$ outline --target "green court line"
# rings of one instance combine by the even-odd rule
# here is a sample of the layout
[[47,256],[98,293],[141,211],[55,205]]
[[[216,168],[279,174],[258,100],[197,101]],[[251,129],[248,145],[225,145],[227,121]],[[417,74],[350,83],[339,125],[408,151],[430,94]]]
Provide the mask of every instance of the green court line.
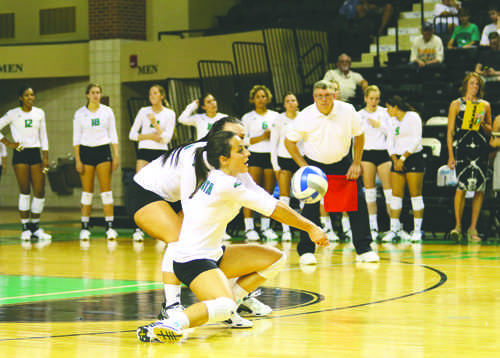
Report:
[[157,289],[163,286],[162,282],[120,280],[98,279],[74,278],[43,277],[39,276],[24,276],[4,275],[0,277],[0,305],[61,299],[96,296],[99,295],[133,292]]

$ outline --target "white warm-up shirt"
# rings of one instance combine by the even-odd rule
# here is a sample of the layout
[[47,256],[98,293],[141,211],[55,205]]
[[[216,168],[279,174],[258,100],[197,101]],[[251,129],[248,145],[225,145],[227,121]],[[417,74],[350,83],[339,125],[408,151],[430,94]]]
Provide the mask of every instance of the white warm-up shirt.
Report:
[[338,162],[348,154],[351,146],[352,138],[363,134],[363,128],[360,117],[352,105],[341,101],[334,100],[334,105],[332,111],[327,115],[321,114],[314,103],[303,110],[299,114],[289,126],[286,136],[289,140],[296,142],[303,141],[304,154],[312,160],[326,164],[330,164]]
[[139,134],[148,134],[155,133],[156,129],[152,126],[148,115],[153,114],[159,126],[162,130],[161,138],[161,142],[157,142],[152,140],[143,140],[139,141],[138,148],[141,149],[166,150],[175,130],[175,112],[167,108],[163,108],[160,113],[155,113],[151,106],[141,108],[138,113],[131,128],[129,135],[129,140],[138,141]]
[[408,111],[401,121],[395,120],[393,121],[392,144],[389,149],[389,154],[403,155],[405,152],[416,153],[423,149],[421,142],[422,142],[422,121],[417,112]]
[[[260,115],[253,111],[246,114],[242,117],[242,121],[244,125],[246,132],[245,138],[251,138],[259,136],[263,134],[266,129],[271,128],[275,120],[279,115],[276,111],[268,110],[265,115]],[[266,153],[270,153],[271,149],[270,142],[268,139],[263,141],[250,145],[248,149],[251,152]]]
[[195,126],[197,133],[197,139],[203,138],[207,134],[211,127],[213,123],[222,118],[228,115],[221,113],[217,113],[215,117],[211,118],[204,113],[200,114],[194,113],[198,107],[198,104],[194,101],[186,107],[186,108],[178,118],[179,123],[186,125]]
[[[388,142],[388,137],[390,136],[392,128],[390,118],[385,108],[378,106],[375,112],[371,113],[363,109],[358,112],[361,119],[365,135],[364,150],[387,150],[389,145]],[[373,119],[380,122],[380,127],[376,128],[369,123],[368,119]]]
[[[275,120],[272,126],[271,131],[270,143],[271,147],[271,161],[273,168],[275,171],[280,169],[278,162],[278,157],[285,158],[292,158],[285,146],[284,142],[288,129],[289,124],[293,122],[293,120],[286,116],[286,112],[280,114]],[[297,143],[300,153],[303,154],[302,142]]]
[[167,248],[167,256],[177,262],[186,262],[198,259],[209,259],[218,260],[222,254],[222,238],[228,224],[238,213],[243,205],[266,216],[270,216],[275,210],[278,200],[262,190],[255,190],[247,187],[238,178],[226,174],[220,170],[212,170],[209,174],[207,179],[192,198],[184,198],[182,202],[184,217],[179,239],[174,245],[169,244]]
[[[14,141],[20,143],[25,148],[40,148],[44,151],[48,151],[48,142],[44,110],[33,106],[30,112],[24,112],[20,107],[7,111],[7,113],[0,119],[0,131],[7,126],[10,126],[12,137]],[[4,137],[0,132],[0,140]]]
[[96,112],[89,111],[87,107],[84,106],[77,110],[74,116],[73,127],[73,146],[82,145],[92,147],[113,143],[114,144],[118,144],[118,138],[116,128],[115,117],[111,108],[105,105],[101,104]]

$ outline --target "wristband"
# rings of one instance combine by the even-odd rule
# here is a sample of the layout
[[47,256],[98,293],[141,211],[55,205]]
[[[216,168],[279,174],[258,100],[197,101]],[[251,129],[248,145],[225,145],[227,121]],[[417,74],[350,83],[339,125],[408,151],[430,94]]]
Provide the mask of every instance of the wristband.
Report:
[[404,155],[402,155],[399,159],[404,162],[406,160],[406,156]]

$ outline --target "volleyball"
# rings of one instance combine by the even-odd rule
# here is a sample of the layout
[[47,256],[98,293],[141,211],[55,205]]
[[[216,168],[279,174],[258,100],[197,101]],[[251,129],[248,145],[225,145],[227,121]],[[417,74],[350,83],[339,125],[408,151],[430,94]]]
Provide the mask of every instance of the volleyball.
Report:
[[311,204],[320,201],[326,193],[328,188],[328,181],[326,176],[322,170],[313,166],[305,166],[296,171],[291,180],[291,191],[293,196],[307,204]]

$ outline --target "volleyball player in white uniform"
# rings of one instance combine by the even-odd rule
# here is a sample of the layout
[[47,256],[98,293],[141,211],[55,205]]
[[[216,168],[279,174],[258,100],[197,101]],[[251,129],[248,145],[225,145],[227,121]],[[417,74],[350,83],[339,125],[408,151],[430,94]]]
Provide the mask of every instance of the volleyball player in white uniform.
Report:
[[[73,144],[77,171],[80,173],[82,184],[81,213],[81,225],[80,240],[89,240],[90,236],[89,225],[94,187],[94,178],[97,173],[106,224],[106,239],[111,240],[116,239],[118,233],[112,228],[113,218],[113,198],[111,188],[112,171],[117,170],[119,163],[119,150],[115,119],[112,109],[100,103],[102,90],[99,84],[88,84],[86,91],[88,101],[87,105],[77,110],[74,116],[73,127]],[[111,156],[110,144],[113,152]]]
[[[196,127],[196,139],[198,140],[206,136],[213,124],[213,123],[222,118],[228,116],[225,114],[219,113],[216,98],[211,94],[209,93],[204,95],[187,106],[178,119],[179,123]],[[224,233],[223,240],[229,240],[232,238],[228,233]]]
[[423,179],[425,166],[422,149],[422,121],[419,115],[413,109],[398,96],[392,96],[387,100],[386,105],[388,114],[396,119],[392,132],[391,145],[389,149],[389,153],[393,162],[391,170],[391,182],[392,192],[390,221],[391,219],[390,230],[383,238],[382,241],[389,242],[398,237],[404,240],[407,235],[402,229],[399,221],[405,188],[407,182],[410,195],[414,218],[414,230],[409,239],[413,242],[421,242],[422,235],[421,231],[424,209],[424,203],[422,195]]
[[[38,225],[45,201],[45,174],[49,167],[48,154],[48,143],[44,110],[33,106],[35,95],[32,88],[25,86],[19,90],[20,107],[10,110],[0,120],[0,131],[7,126],[10,126],[13,142],[10,141],[0,133],[0,141],[10,148],[14,149],[12,161],[20,192],[18,205],[22,226],[21,239],[27,241],[33,237],[47,240],[51,239],[51,235],[44,232]],[[33,188],[33,198],[30,205],[30,193]]]
[[216,98],[211,94],[207,94],[189,104],[179,117],[178,120],[182,124],[196,127],[197,139],[205,137],[214,122],[228,115],[217,112],[218,108]]
[[[167,101],[165,89],[161,85],[155,84],[149,88],[149,98],[151,106],[141,108],[138,113],[131,128],[129,135],[130,140],[139,142],[138,146],[136,166],[136,172],[138,172],[146,165],[163,154],[168,149],[168,145],[174,133],[176,123],[175,112],[170,109]],[[133,241],[144,241],[144,234],[138,227],[133,234]]]
[[[292,93],[288,93],[283,96],[283,101],[286,111],[280,114],[275,120],[271,128],[270,144],[271,146],[271,161],[273,169],[277,174],[280,196],[280,200],[288,206],[290,203],[290,191],[291,177],[299,168],[288,152],[284,144],[284,140],[287,132],[288,126],[299,113],[298,106],[299,105],[296,96]],[[290,228],[287,224],[282,224],[283,228],[282,237],[282,241],[291,241],[292,237]]]
[[[250,90],[249,101],[255,106],[255,110],[248,113],[241,118],[247,132],[246,138],[250,145],[249,150],[252,154],[249,161],[249,173],[257,184],[262,186],[268,193],[272,194],[275,187],[275,175],[272,166],[271,159],[270,130],[273,124],[274,120],[278,117],[278,113],[267,108],[272,98],[272,94],[266,86],[260,85],[256,85]],[[254,228],[253,213],[250,209],[244,207],[245,233],[246,239],[250,241],[256,241],[260,239],[259,235]],[[269,240],[273,240],[277,239],[277,235],[270,226],[270,219],[267,217],[261,217],[261,231],[265,239]]]
[[[150,163],[134,176],[134,183],[129,191],[130,203],[130,213],[134,218],[137,225],[152,237],[167,243],[172,243],[178,239],[182,223],[182,214],[179,200],[181,199],[181,182],[186,192],[190,194],[196,187],[196,176],[194,166],[194,151],[198,148],[206,145],[206,136],[199,141],[179,147]],[[166,301],[162,305],[162,310],[158,317],[160,319],[167,318],[172,312],[184,309],[180,303],[181,284],[173,272],[172,260],[165,255],[162,267],[165,297]],[[244,137],[245,131],[239,120],[231,117],[225,117],[220,120],[216,121],[207,135],[207,137],[222,130],[230,130]],[[254,297],[250,296],[243,300],[241,308],[256,316],[262,316],[271,313],[272,309],[268,306],[263,304]],[[247,328],[253,326],[252,322],[244,319],[235,313],[231,319],[226,322],[229,326],[237,328]],[[247,186],[255,190],[263,191],[247,173],[239,179]]]
[[388,214],[390,211],[391,194],[390,171],[392,162],[388,152],[388,137],[391,137],[391,120],[385,108],[379,106],[380,96],[380,91],[377,86],[371,85],[365,89],[365,97],[366,107],[358,112],[361,118],[364,129],[365,137],[365,141],[361,164],[363,171],[362,177],[365,190],[365,194],[368,210],[372,238],[375,242],[379,234],[377,218],[377,205],[376,200],[377,196],[376,183],[377,173],[382,184]]
[[[250,153],[246,148],[242,139],[232,132],[222,131],[209,138],[206,147],[197,148],[195,156],[196,190],[181,201],[185,215],[178,241],[167,246],[167,254],[173,261],[174,272],[179,279],[190,288],[200,301],[192,305],[182,312],[173,312],[169,318],[138,329],[138,338],[142,341],[177,342],[182,338],[183,330],[210,322],[219,322],[228,319],[237,308],[239,302],[249,293],[277,274],[285,264],[286,256],[275,248],[253,244],[230,245],[224,248],[221,238],[226,226],[237,214],[242,206],[247,206],[265,215],[308,232],[314,242],[325,247],[329,243],[326,234],[320,228],[262,190],[251,190],[238,179],[238,175],[246,173]],[[228,279],[239,278],[231,285]],[[209,170],[206,166],[206,161],[214,170]]]

